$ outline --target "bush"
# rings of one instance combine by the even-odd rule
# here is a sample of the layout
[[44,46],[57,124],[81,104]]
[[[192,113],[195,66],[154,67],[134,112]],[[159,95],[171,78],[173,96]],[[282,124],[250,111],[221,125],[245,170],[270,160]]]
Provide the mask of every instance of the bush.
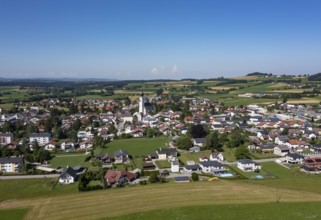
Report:
[[149,177],[149,182],[152,183],[156,183],[160,181],[160,180],[157,174],[156,173],[152,173]]
[[193,172],[191,176],[192,180],[194,181],[198,181],[199,179],[199,175],[198,174]]

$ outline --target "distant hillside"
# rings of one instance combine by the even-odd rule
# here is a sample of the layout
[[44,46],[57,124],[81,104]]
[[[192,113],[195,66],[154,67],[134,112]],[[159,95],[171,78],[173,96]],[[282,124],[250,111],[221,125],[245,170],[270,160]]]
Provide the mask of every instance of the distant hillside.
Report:
[[274,74],[270,73],[264,73],[258,72],[255,72],[247,74],[247,76],[271,76]]
[[309,75],[309,80],[312,81],[321,81],[321,72],[310,76]]

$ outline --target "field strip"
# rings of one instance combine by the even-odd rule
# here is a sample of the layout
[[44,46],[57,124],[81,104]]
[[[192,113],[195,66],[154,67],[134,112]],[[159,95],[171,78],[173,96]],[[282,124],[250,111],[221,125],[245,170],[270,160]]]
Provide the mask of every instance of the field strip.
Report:
[[164,184],[141,186],[82,193],[78,193],[71,195],[46,198],[23,200],[14,200],[4,201],[0,203],[0,209],[18,208],[25,207],[32,207],[31,211],[27,214],[26,219],[96,219],[154,210],[168,208],[197,205],[258,203],[275,202],[278,195],[281,202],[310,201],[321,201],[321,194],[284,189],[279,189],[277,193],[276,188],[253,184],[243,183],[233,181],[221,181],[219,182],[211,182],[180,184]]

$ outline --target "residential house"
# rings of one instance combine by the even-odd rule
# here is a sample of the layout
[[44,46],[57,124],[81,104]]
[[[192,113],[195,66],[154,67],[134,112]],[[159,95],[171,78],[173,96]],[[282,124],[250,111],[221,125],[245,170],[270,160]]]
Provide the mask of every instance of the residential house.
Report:
[[177,149],[175,148],[160,148],[156,150],[157,156],[158,154],[158,159],[161,160],[165,160],[170,158],[171,157],[177,157]]
[[226,173],[227,171],[227,169],[220,163],[216,161],[203,161],[205,162],[200,162],[199,164],[201,168],[203,173],[209,173],[214,175],[217,174]]
[[75,142],[71,140],[70,140],[63,142],[61,145],[61,149],[67,151],[74,150],[76,146]]
[[200,152],[200,147],[196,146],[192,146],[194,147],[189,148],[189,152],[192,153],[192,152],[197,153],[195,152]]
[[59,182],[61,184],[71,184],[75,182],[77,177],[77,173],[73,168],[69,167],[63,171],[59,177],[58,183]]
[[79,143],[79,149],[84,149],[89,150],[87,149],[92,149],[93,145],[93,141],[91,140],[86,140]]
[[178,159],[174,159],[176,160],[171,161],[171,172],[179,172],[179,163]]
[[57,143],[55,140],[51,140],[50,142],[45,145],[45,150],[51,151],[55,149],[56,149]]
[[12,173],[21,172],[23,164],[24,164],[24,157],[1,157],[0,160],[0,171],[3,173]]
[[105,154],[97,155],[95,157],[96,159],[102,162],[103,166],[111,166],[112,164],[113,158],[109,155],[106,153]]
[[215,151],[211,153],[210,156],[209,160],[212,161],[224,161],[224,157],[222,153],[218,151]]
[[304,156],[301,155],[296,153],[290,153],[292,154],[288,154],[287,153],[286,158],[287,163],[292,164],[302,164],[304,159]]
[[273,153],[274,149],[275,145],[276,146],[275,144],[270,142],[271,143],[261,144],[257,147],[260,149],[261,153]]
[[279,145],[285,145],[289,140],[290,139],[286,136],[280,136],[275,138],[275,143]]
[[114,154],[115,164],[128,163],[130,162],[130,160],[128,152],[120,149],[114,152]]
[[320,172],[321,170],[321,158],[307,158],[303,160],[303,164],[301,168],[307,171],[314,172]]
[[193,141],[192,142],[194,146],[203,147],[205,146],[205,138],[195,138],[191,140]]
[[284,156],[290,153],[290,149],[289,148],[287,145],[279,145],[275,147],[274,146],[273,153],[279,156]]
[[9,133],[0,133],[0,145],[6,145],[11,143],[12,141],[13,143],[13,134],[8,132]]
[[122,171],[108,170],[104,177],[106,180],[108,185],[113,186],[117,185],[121,185],[132,182],[137,178],[136,174],[126,171]]
[[52,138],[50,133],[32,133],[29,137],[30,144],[31,143],[37,142],[39,146],[45,146]]
[[185,173],[191,173],[193,172],[200,173],[202,169],[201,168],[198,164],[193,164],[195,165],[187,165],[184,167],[183,167],[182,171]]
[[261,165],[255,162],[250,159],[240,159],[242,160],[238,160],[237,167],[241,170],[245,172],[253,172],[261,169]]

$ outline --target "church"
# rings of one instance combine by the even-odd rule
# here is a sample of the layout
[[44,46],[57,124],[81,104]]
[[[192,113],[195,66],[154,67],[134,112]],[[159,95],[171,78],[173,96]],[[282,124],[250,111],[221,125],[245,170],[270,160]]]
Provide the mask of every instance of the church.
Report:
[[144,115],[152,113],[153,111],[154,110],[152,105],[149,101],[147,97],[145,97],[143,92],[142,92],[139,98],[139,113],[142,114],[143,117]]

